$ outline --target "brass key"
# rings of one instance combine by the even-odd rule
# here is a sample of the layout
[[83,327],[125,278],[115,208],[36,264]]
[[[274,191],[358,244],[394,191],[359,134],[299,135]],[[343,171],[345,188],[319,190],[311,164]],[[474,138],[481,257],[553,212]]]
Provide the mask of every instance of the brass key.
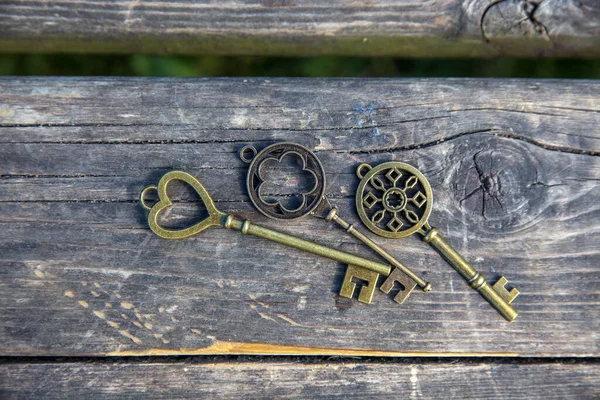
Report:
[[[334,222],[340,226],[348,233],[352,235],[368,246],[390,264],[400,270],[393,275],[398,278],[396,282],[400,283],[401,289],[394,299],[398,303],[403,303],[417,285],[427,292],[431,290],[431,283],[425,281],[391,255],[384,249],[339,216],[337,208],[332,206],[325,193],[326,179],[324,168],[314,153],[305,147],[295,143],[285,142],[280,142],[267,147],[259,152],[252,146],[246,146],[239,151],[240,157],[244,162],[250,163],[246,182],[250,199],[258,210],[267,217],[280,220],[289,220],[311,215],[323,218],[329,222]],[[302,163],[302,170],[312,174],[315,179],[315,185],[302,196],[302,201],[299,207],[293,209],[286,207],[279,201],[269,201],[263,193],[264,185],[267,181],[265,177],[265,165],[269,163],[279,163],[287,156],[297,157]],[[360,279],[368,282],[367,288],[372,288],[377,282],[377,276],[363,273],[355,268],[349,268],[340,294],[345,297],[352,297],[355,287],[353,279]],[[361,301],[367,302],[367,296],[358,296]],[[401,277],[402,272],[407,277]]]
[[[503,276],[491,287],[488,281],[453,248],[442,236],[437,228],[431,227],[427,221],[432,208],[432,191],[428,181],[422,173],[410,165],[398,162],[387,162],[373,167],[367,164],[361,164],[357,169],[357,174],[361,181],[357,189],[356,203],[358,214],[365,225],[373,232],[381,236],[391,238],[402,238],[417,232],[423,236],[424,241],[428,243],[455,269],[467,280],[471,287],[479,291],[484,298],[508,321],[513,321],[519,313],[510,305],[520,292],[515,287],[509,292],[505,287],[508,281]],[[394,277],[392,273],[381,289],[387,288],[393,284]]]
[[[391,271],[391,266],[378,262],[363,258],[357,255],[328,247],[311,241],[254,224],[247,220],[240,220],[218,209],[207,191],[200,181],[190,174],[180,171],[172,171],[165,174],[160,180],[157,186],[148,186],[140,193],[140,203],[148,212],[148,224],[152,231],[160,237],[168,239],[183,239],[199,233],[210,227],[218,226],[267,239],[302,250],[338,261],[349,265],[349,269],[360,267],[359,270],[371,272],[375,278],[379,275],[388,276]],[[167,229],[158,224],[158,215],[173,204],[167,194],[167,185],[174,180],[182,181],[193,187],[199,195],[209,214],[207,218],[190,227],[178,230]],[[359,296],[359,301],[370,302],[376,283],[376,279],[367,286],[362,287]],[[151,190],[157,190],[159,201],[152,206],[146,205],[145,196]],[[351,298],[353,293],[349,293]]]

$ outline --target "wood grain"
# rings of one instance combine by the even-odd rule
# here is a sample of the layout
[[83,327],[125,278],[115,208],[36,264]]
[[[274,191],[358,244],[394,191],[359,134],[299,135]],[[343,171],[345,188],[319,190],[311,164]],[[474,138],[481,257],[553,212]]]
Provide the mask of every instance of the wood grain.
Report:
[[[420,80],[180,79],[1,78],[0,89],[0,353],[6,355],[282,354],[572,356],[599,356],[599,314],[600,83],[594,81],[430,79]],[[338,297],[345,266],[259,239],[216,228],[182,241],[162,240],[150,232],[137,199],[141,188],[155,183],[166,170],[183,169],[201,178],[220,208],[274,228],[373,258],[370,252],[338,228],[314,217],[283,224],[264,218],[249,204],[244,184],[247,167],[236,154],[248,142],[260,148],[280,140],[291,140],[315,149],[327,172],[329,196],[348,221],[359,222],[353,204],[358,180],[353,172],[360,163],[401,160],[419,167],[432,183],[436,203],[430,220],[492,283],[502,274],[522,293],[513,304],[521,312],[515,323],[506,323],[454,270],[416,236],[396,241],[372,237],[414,270],[435,284],[432,293],[414,292],[402,307],[378,290],[371,306]],[[192,218],[199,205],[187,189],[175,185],[172,195],[180,201],[171,214],[171,221],[180,225]],[[463,200],[486,181],[476,173],[475,163],[486,174],[498,175],[503,188],[490,194],[483,189]]]
[[597,0],[461,0],[409,1],[405,0],[316,2],[303,0],[234,0],[225,2],[199,1],[115,0],[62,0],[49,2],[41,0],[4,0],[0,6],[0,52],[162,53],[240,55],[331,55],[429,57],[530,56],[600,57],[600,7]]
[[171,399],[214,398],[229,399],[252,398],[363,398],[370,396],[435,399],[442,397],[448,399],[590,399],[599,397],[598,363],[493,363],[481,361],[425,362],[420,361],[398,362],[374,362],[354,360],[319,362],[307,360],[300,364],[297,360],[274,360],[264,359],[259,362],[240,361],[164,362],[139,363],[135,362],[103,363],[97,362],[37,363],[13,363],[0,365],[0,375],[11,379],[0,380],[0,393],[3,399],[36,398],[52,399],[75,398],[98,398]]

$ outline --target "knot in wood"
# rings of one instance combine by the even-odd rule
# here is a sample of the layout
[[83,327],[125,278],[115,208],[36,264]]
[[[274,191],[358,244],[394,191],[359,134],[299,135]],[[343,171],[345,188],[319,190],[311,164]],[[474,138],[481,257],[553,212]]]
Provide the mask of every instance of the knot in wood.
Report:
[[454,197],[460,209],[471,216],[479,216],[480,219],[470,217],[469,220],[486,222],[481,227],[497,230],[509,231],[518,229],[538,215],[546,201],[546,191],[540,190],[539,186],[531,184],[539,180],[540,169],[539,164],[527,147],[513,141],[501,138],[494,138],[478,148],[472,149],[465,145],[457,150],[465,153],[461,156],[463,160],[454,172]]

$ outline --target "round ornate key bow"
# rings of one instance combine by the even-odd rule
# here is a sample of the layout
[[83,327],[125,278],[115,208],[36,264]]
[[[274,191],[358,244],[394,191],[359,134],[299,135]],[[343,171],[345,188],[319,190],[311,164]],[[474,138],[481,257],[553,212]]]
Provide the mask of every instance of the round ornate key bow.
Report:
[[[249,196],[252,202],[261,213],[268,217],[276,219],[294,219],[308,215],[318,207],[325,195],[326,181],[324,168],[314,153],[305,147],[295,143],[281,142],[267,147],[259,152],[252,146],[246,146],[240,152],[241,159],[245,162],[250,163],[246,182]],[[270,163],[281,163],[285,157],[297,157],[302,163],[302,171],[310,174],[314,179],[314,185],[304,193],[300,193],[301,199],[300,205],[292,209],[286,207],[279,201],[271,201],[264,195],[263,190],[267,182],[265,171]],[[250,158],[247,153],[253,153]]]
[[407,164],[399,162],[386,162],[373,167],[368,164],[362,164],[358,167],[356,172],[361,181],[358,187],[356,198],[356,207],[361,220],[371,231],[381,236],[391,238],[402,238],[420,230],[426,223],[431,212],[433,199],[431,187],[422,173],[415,168]]

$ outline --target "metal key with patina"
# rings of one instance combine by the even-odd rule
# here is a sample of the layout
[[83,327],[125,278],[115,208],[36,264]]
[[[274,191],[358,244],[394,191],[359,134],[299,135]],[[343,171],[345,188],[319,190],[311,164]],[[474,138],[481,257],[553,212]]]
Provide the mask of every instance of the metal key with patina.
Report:
[[[252,223],[248,220],[241,220],[218,209],[207,191],[200,181],[193,176],[183,171],[172,171],[165,174],[160,180],[157,186],[148,186],[140,193],[140,203],[148,212],[148,224],[152,231],[160,237],[168,239],[183,239],[199,233],[210,227],[222,227],[273,241],[347,264],[352,271],[357,271],[358,278],[369,281],[369,284],[361,287],[358,298],[360,302],[370,303],[377,283],[377,277],[381,275],[386,276],[390,275],[392,267],[388,265],[361,257],[357,255],[332,248],[307,240]],[[167,229],[160,225],[158,221],[159,214],[173,204],[167,193],[167,186],[170,182],[178,180],[187,183],[198,193],[208,212],[208,217],[192,226],[180,230]],[[154,190],[158,192],[158,201],[152,206],[147,205],[145,198],[148,192]],[[356,284],[352,281],[344,283],[344,289],[353,291],[348,297],[352,297]]]
[[[509,282],[502,276],[493,286],[445,240],[438,229],[430,226],[427,221],[432,209],[433,195],[429,183],[422,173],[410,165],[399,162],[386,162],[373,167],[368,164],[361,164],[357,169],[357,174],[361,181],[357,189],[356,202],[357,211],[362,221],[372,232],[387,238],[402,238],[417,232],[423,236],[424,241],[428,243],[475,289],[508,321],[513,321],[519,313],[510,305],[520,292],[515,288],[509,291],[504,286]],[[390,288],[393,284],[391,275],[381,288]]]

